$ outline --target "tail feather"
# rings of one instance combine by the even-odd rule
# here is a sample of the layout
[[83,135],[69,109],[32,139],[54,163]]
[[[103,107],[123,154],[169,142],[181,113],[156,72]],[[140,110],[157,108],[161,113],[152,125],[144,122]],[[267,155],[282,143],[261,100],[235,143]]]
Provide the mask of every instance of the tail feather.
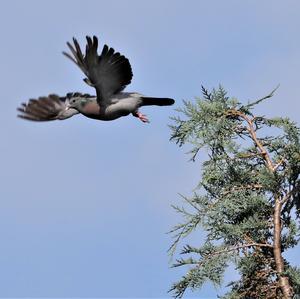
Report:
[[163,106],[167,106],[172,105],[176,102],[173,99],[169,98],[164,98],[146,97],[142,97],[142,106],[152,105]]

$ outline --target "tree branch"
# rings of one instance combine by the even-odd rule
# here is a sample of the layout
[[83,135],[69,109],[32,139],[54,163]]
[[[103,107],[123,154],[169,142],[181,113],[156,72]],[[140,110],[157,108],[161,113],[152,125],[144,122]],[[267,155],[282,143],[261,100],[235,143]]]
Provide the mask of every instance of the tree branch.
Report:
[[270,156],[267,151],[257,137],[256,132],[253,125],[253,119],[251,119],[245,114],[240,111],[236,110],[230,110],[226,113],[229,115],[238,116],[245,120],[248,124],[248,131],[257,148],[259,149],[260,153],[263,157],[266,162],[268,169],[273,172],[273,169],[274,167],[271,159]]
[[296,186],[285,195],[280,201],[280,202],[282,205],[286,203],[296,192],[300,191],[300,181]]
[[224,196],[225,196],[233,192],[246,190],[261,189],[264,187],[260,184],[249,184],[251,185],[239,186],[235,186],[232,188],[228,190],[226,190],[221,194]]
[[234,246],[227,248],[214,252],[208,254],[203,257],[206,258],[210,258],[216,255],[218,255],[229,252],[245,248],[254,247],[262,247],[273,248],[273,245],[266,243],[258,243],[254,242],[252,243],[242,244]]

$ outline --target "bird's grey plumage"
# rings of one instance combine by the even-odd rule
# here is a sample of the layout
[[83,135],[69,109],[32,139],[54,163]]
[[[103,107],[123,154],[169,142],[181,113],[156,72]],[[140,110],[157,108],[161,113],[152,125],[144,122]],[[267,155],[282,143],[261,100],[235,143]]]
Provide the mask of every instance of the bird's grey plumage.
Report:
[[68,42],[67,45],[71,52],[71,54],[64,52],[62,53],[73,61],[82,71],[87,76],[84,80],[87,84],[95,88],[97,96],[93,96],[88,94],[74,93],[69,93],[64,97],[60,97],[52,94],[47,97],[41,97],[37,99],[32,99],[26,104],[17,109],[21,112],[20,117],[28,120],[41,121],[60,119],[65,119],[79,113],[91,118],[102,120],[113,120],[131,113],[144,122],[148,122],[148,119],[137,110],[142,106],[152,105],[165,106],[174,104],[174,100],[169,98],[159,98],[147,97],[135,92],[123,92],[126,86],[131,83],[133,73],[129,61],[127,58],[105,44],[100,55],[97,54],[98,44],[98,39],[94,36],[93,38],[87,37],[87,42],[85,54],[83,54],[79,44],[75,38],[73,38],[73,45]]

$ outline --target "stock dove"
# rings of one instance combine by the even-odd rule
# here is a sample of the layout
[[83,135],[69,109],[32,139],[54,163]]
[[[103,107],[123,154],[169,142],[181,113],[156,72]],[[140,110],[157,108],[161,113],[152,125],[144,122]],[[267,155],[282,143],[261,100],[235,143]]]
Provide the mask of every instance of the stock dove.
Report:
[[100,57],[97,52],[98,44],[98,40],[96,36],[91,37],[87,36],[87,41],[85,54],[84,55],[77,40],[73,37],[73,45],[68,42],[67,45],[71,52],[71,54],[64,52],[62,53],[75,63],[82,71],[86,75],[85,82],[96,89],[96,96],[87,94],[83,94],[79,92],[69,93],[61,97],[54,94],[36,99],[30,99],[27,103],[23,103],[18,109],[20,118],[35,121],[40,121],[63,120],[80,113],[87,117],[105,121],[113,120],[131,114],[139,119],[143,122],[149,122],[148,118],[139,111],[139,107],[149,105],[166,106],[174,104],[174,100],[170,98],[160,98],[148,97],[136,92],[124,92],[125,87],[130,84],[133,75],[129,60],[114,49],[104,45]]

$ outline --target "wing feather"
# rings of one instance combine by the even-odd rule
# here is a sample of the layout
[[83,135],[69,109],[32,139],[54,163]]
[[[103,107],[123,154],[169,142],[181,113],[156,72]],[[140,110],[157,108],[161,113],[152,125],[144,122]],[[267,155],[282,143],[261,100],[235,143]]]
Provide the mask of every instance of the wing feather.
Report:
[[20,112],[18,117],[29,120],[34,121],[48,121],[60,119],[60,120],[68,118],[80,112],[72,108],[68,110],[66,105],[67,97],[60,97],[54,94],[51,94],[47,97],[40,97],[37,99],[31,99],[26,103],[22,103],[20,107],[16,109]]
[[130,84],[133,76],[131,67],[128,59],[127,58],[106,45],[103,46],[100,57],[97,52],[98,46],[98,40],[96,36],[91,37],[87,36],[86,38],[87,42],[86,46],[85,55],[83,55],[79,43],[74,37],[72,46],[68,41],[67,45],[71,52],[71,54],[64,52],[62,53],[76,64],[83,72],[88,77],[84,79],[84,81],[95,88],[97,92],[97,101],[102,106],[107,106],[110,102],[110,98],[115,94],[121,91],[129,84]]

